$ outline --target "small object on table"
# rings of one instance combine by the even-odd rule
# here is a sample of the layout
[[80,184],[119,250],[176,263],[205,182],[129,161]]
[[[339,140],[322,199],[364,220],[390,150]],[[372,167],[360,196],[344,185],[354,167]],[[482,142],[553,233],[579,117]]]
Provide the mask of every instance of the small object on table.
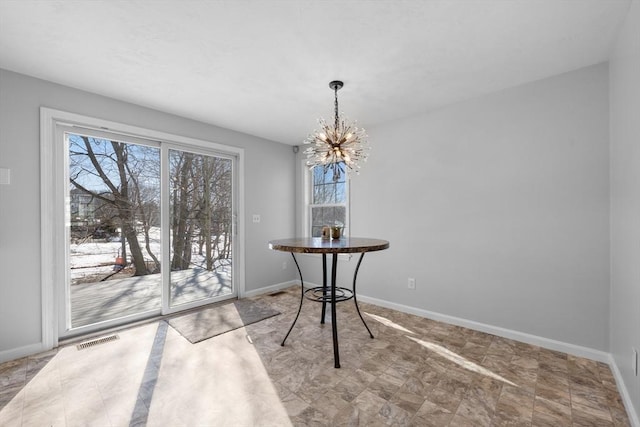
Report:
[[324,240],[330,239],[331,235],[331,227],[327,226],[323,226],[321,234],[322,239],[326,239]]

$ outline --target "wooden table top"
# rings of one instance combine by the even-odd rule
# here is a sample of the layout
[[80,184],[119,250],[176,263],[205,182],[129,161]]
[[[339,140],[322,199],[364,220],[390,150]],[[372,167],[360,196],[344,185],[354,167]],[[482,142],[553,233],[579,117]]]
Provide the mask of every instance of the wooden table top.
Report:
[[269,249],[297,253],[314,253],[318,254],[335,253],[359,253],[377,251],[383,250],[389,248],[389,242],[385,240],[371,238],[349,237],[343,237],[339,239],[323,239],[319,238],[293,238],[273,240],[269,242]]

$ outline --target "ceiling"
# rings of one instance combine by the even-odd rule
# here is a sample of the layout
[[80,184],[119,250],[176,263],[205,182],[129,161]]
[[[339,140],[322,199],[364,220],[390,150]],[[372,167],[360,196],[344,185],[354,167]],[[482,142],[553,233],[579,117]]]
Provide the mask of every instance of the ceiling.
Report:
[[346,82],[339,94],[340,110],[364,128],[431,110],[466,99],[607,60],[614,38],[629,8],[630,0],[485,0],[275,1],[257,0],[201,1],[185,0],[78,1],[0,0],[0,67],[9,70],[284,143],[298,145],[316,126],[317,117],[333,117],[333,94],[327,83],[337,78]]

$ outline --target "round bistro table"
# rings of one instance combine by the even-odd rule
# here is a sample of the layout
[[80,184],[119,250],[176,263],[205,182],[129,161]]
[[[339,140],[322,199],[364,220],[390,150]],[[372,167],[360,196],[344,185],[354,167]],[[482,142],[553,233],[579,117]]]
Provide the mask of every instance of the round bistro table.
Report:
[[[273,240],[269,242],[269,249],[290,252],[293,258],[299,274],[301,283],[301,298],[297,314],[281,344],[283,346],[296,323],[300,314],[305,297],[310,300],[322,303],[321,324],[325,323],[326,304],[330,303],[335,368],[340,368],[339,348],[337,328],[336,303],[353,299],[357,312],[372,339],[374,337],[361,314],[357,303],[356,292],[356,283],[357,275],[365,253],[389,249],[389,242],[385,240],[369,238],[349,237],[344,237],[339,239],[305,238],[296,238]],[[295,253],[322,254],[323,286],[305,290],[302,273],[296,258]],[[345,288],[336,286],[337,266],[338,253],[357,253],[361,254],[354,273],[352,289]],[[327,254],[332,254],[332,265],[330,286],[327,285]]]

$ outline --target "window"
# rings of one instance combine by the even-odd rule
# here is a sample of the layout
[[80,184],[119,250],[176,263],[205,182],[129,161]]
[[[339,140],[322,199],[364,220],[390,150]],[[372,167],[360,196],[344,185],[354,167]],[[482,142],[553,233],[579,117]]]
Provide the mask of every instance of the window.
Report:
[[312,237],[320,237],[324,226],[340,226],[345,228],[343,234],[348,236],[348,231],[349,183],[344,164],[341,164],[336,170],[335,175],[333,169],[317,166],[312,169],[310,173],[310,182],[308,199],[308,222],[309,226],[308,230]]

